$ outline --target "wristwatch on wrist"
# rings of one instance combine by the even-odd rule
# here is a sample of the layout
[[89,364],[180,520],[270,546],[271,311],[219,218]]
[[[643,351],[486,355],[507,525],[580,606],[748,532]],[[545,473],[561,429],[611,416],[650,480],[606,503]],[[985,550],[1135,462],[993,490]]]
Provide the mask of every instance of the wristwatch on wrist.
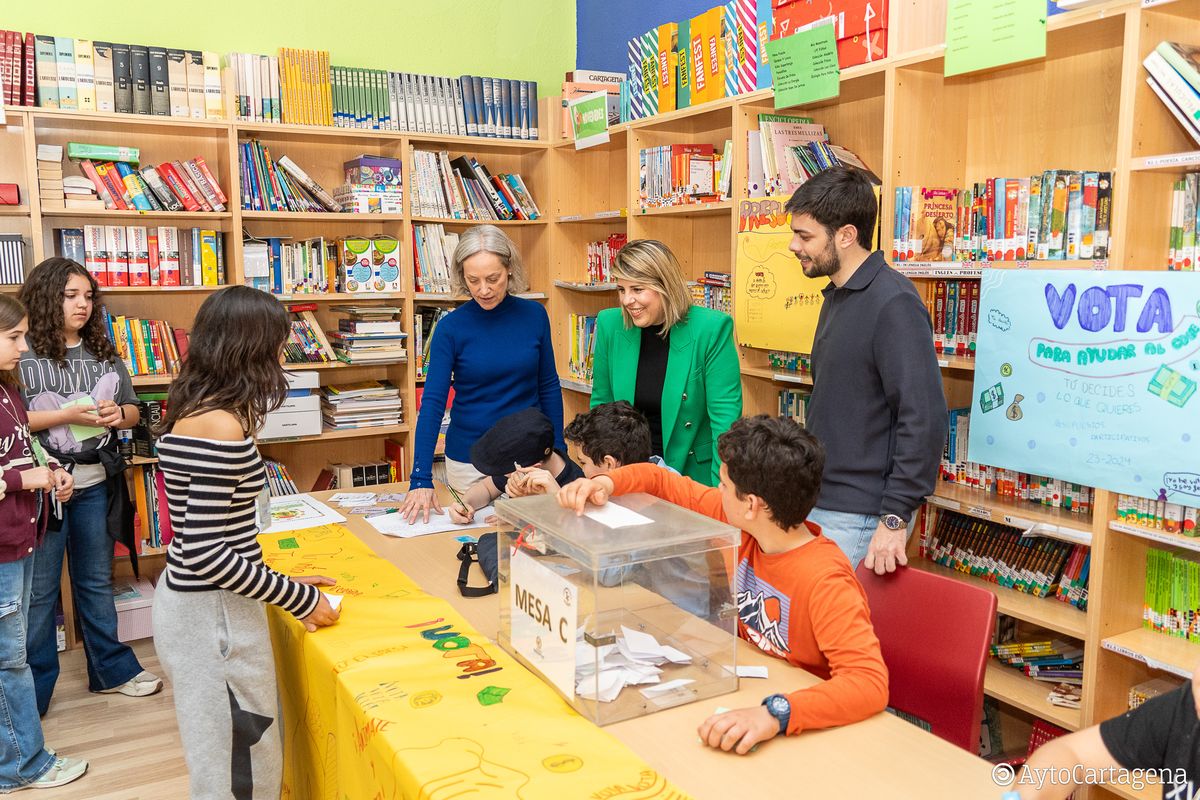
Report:
[[879,521],[887,528],[894,531],[903,529],[907,527],[907,521],[903,518],[894,514],[882,514]]
[[769,714],[779,722],[779,733],[782,734],[786,732],[790,718],[791,708],[787,697],[781,694],[774,694],[765,698],[762,703],[766,708]]

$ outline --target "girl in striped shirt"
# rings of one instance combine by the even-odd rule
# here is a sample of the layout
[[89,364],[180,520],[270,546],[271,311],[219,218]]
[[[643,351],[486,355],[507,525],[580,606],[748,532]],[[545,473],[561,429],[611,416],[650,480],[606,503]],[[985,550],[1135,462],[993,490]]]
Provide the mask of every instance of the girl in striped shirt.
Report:
[[273,297],[250,287],[234,286],[217,291],[201,305],[194,323],[187,359],[172,386],[157,448],[175,537],[168,547],[166,571],[157,588],[153,612],[156,649],[174,687],[174,697],[193,798],[278,799],[281,789],[282,748],[274,665],[264,603],[273,603],[297,616],[309,631],[337,622],[338,613],[316,586],[334,583],[320,576],[290,578],[266,567],[256,538],[266,514],[267,495],[264,465],[252,437],[266,414],[281,405],[288,389],[282,366],[282,349],[290,328],[285,310]]

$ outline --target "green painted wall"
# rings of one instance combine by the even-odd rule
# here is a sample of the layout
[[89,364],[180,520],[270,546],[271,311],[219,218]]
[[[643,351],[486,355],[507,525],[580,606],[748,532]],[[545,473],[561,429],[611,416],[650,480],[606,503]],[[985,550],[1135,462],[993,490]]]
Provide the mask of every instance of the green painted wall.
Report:
[[453,76],[468,74],[538,80],[540,97],[558,94],[564,73],[574,67],[576,38],[576,0],[278,0],[210,0],[186,3],[176,0],[126,0],[104,4],[90,0],[4,0],[0,27],[37,33],[215,51],[274,54],[280,46],[329,50],[333,64]]

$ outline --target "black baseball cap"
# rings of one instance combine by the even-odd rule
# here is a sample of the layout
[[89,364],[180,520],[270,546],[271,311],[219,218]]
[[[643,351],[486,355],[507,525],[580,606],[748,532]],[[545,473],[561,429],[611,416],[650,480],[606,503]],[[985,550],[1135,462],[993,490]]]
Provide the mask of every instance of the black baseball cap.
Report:
[[544,461],[553,451],[555,440],[555,433],[550,419],[538,409],[530,407],[503,417],[475,442],[470,451],[471,464],[482,474],[490,476],[506,475],[514,470],[514,462],[524,467]]

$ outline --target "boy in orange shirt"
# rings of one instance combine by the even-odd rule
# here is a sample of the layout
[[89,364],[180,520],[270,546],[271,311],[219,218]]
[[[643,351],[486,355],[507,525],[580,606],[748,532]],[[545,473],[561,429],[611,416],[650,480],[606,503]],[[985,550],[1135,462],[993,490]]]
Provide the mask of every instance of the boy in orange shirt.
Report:
[[824,462],[824,447],[811,435],[790,419],[759,416],[737,421],[719,440],[720,484],[714,489],[650,464],[634,464],[566,485],[558,494],[560,505],[582,513],[586,503],[603,504],[612,496],[643,491],[744,530],[736,570],[739,635],[762,650],[825,679],[824,683],[784,695],[770,695],[760,706],[729,711],[707,718],[698,729],[705,744],[744,755],[756,744],[775,736],[849,724],[866,718],[886,708],[888,696],[887,673],[869,615],[866,597],[841,549],[805,519],[816,501]]

